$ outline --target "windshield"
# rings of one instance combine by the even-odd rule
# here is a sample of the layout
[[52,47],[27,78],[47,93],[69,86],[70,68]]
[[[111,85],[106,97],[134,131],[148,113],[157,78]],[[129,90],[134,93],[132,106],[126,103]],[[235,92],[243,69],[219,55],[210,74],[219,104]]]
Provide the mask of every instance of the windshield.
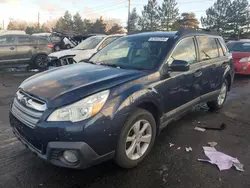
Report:
[[104,37],[102,36],[92,36],[94,37],[90,37],[85,40],[75,47],[74,49],[78,50],[93,49],[102,41]]
[[[163,49],[166,43],[167,38],[150,37],[144,38],[126,37],[117,40],[107,46],[100,51],[90,59],[90,62],[97,64],[102,64],[124,68],[134,69],[149,70],[154,68],[159,61],[162,56]],[[159,39],[157,40],[151,40],[153,39]]]
[[229,51],[240,52],[250,52],[250,42],[230,42],[232,43],[228,43],[227,46],[229,50]]

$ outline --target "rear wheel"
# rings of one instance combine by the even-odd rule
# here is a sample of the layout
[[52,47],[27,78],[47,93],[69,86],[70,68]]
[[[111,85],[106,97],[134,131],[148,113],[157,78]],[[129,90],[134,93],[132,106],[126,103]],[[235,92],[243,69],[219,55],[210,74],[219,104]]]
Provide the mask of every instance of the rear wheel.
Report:
[[215,111],[213,110],[217,110],[221,108],[222,108],[226,100],[228,89],[228,84],[227,80],[224,80],[221,88],[220,91],[218,98],[214,101],[208,102],[207,104],[210,109],[210,110]]
[[48,64],[47,65],[46,57],[47,59],[47,55],[39,55],[35,58],[34,63],[35,68],[42,69],[46,68]]
[[55,45],[54,50],[56,51],[60,51],[60,49],[61,49],[59,45]]
[[70,49],[71,48],[70,44],[67,44],[66,47],[66,49]]
[[119,139],[117,147],[116,152],[115,160],[118,165],[124,168],[132,168],[138,165],[147,155],[151,149],[154,143],[156,135],[156,125],[155,120],[151,113],[145,110],[141,109],[137,109],[127,120],[124,126]]

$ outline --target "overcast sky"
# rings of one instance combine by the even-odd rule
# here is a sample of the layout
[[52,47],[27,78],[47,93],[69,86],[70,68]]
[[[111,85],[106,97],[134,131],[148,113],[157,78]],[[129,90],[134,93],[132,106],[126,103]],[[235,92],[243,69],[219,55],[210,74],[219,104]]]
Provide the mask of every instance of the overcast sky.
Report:
[[[42,23],[51,20],[56,19],[63,15],[66,10],[68,10],[73,14],[79,12],[83,18],[87,18],[94,19],[100,16],[104,16],[106,18],[115,18],[120,20],[123,25],[125,25],[127,19],[128,5],[128,0],[0,0],[0,24],[4,20],[6,29],[9,21],[12,19],[24,20],[28,22],[37,22],[38,16],[38,12],[40,12],[40,22]],[[205,15],[205,10],[211,6],[217,0],[177,0],[180,12],[194,12],[200,20],[201,15]],[[147,3],[147,0],[131,0],[131,11],[135,6],[140,14],[143,5]],[[163,0],[158,0],[159,5]]]

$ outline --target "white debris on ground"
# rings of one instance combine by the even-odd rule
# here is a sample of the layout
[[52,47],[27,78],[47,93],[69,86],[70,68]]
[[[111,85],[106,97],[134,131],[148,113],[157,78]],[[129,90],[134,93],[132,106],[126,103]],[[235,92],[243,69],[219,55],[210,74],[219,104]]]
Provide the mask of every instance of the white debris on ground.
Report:
[[189,146],[187,149],[186,147],[186,152],[191,152],[192,150],[191,146],[190,148]]
[[175,145],[171,143],[170,144],[169,142],[169,146],[172,147]]
[[208,142],[208,145],[211,147],[215,147],[217,144],[217,142]]
[[200,127],[195,127],[194,129],[198,131],[203,132],[205,131],[205,129]]
[[180,147],[176,148],[179,150],[182,148]]
[[212,164],[216,164],[221,172],[223,170],[227,170],[229,169],[233,166],[239,171],[244,171],[243,167],[243,163],[242,165],[237,158],[234,158],[230,156],[218,151],[213,147],[203,147],[205,155],[210,159],[198,159],[198,161],[207,162],[211,163]]

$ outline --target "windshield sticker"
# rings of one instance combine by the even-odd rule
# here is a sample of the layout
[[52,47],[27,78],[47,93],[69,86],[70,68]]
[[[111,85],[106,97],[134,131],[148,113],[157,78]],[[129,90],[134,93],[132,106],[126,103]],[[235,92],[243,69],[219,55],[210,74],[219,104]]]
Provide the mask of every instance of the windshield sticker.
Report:
[[152,37],[147,41],[155,41],[166,42],[168,39],[169,38],[163,37]]

